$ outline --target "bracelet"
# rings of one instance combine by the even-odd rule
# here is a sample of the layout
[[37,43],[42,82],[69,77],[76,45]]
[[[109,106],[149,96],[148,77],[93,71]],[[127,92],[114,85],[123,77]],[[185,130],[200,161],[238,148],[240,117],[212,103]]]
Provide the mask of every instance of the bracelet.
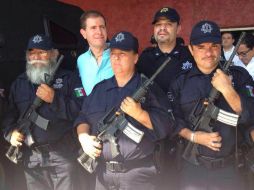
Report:
[[194,143],[194,138],[195,132],[192,132],[190,137],[190,141]]

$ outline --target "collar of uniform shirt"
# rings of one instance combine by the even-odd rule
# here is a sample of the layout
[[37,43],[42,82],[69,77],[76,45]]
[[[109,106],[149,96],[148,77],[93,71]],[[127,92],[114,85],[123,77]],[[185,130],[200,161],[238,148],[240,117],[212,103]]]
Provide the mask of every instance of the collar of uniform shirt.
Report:
[[[133,81],[136,81],[134,82],[138,85],[134,88],[138,88],[139,84],[138,77],[138,73],[137,75],[136,71],[132,77],[124,87],[124,88],[128,90],[132,90],[133,88],[134,87],[129,84]],[[115,88],[122,88],[117,85],[117,82],[115,78],[116,77],[112,77],[108,83],[107,84],[106,89],[107,91],[112,89]]]

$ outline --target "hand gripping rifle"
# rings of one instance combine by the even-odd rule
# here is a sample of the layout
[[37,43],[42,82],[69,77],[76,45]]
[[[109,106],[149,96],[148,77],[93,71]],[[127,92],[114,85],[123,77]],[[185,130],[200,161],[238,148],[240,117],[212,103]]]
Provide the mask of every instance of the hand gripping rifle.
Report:
[[[198,110],[200,102],[198,102],[192,111],[190,115],[189,119],[193,127],[193,131],[198,131],[213,132],[211,127],[209,125],[211,120],[217,120],[223,123],[233,126],[237,126],[237,124],[239,116],[235,114],[227,112],[215,106],[214,103],[219,97],[221,95],[219,91],[215,88],[213,87],[211,90],[208,98],[204,100],[203,104],[202,105],[198,112]],[[195,165],[199,165],[197,158],[198,154],[198,144],[188,141],[188,143],[183,153],[182,157],[189,162]],[[246,34],[247,33],[243,32],[240,37],[235,48],[230,57],[228,61],[224,64],[222,69],[224,73],[228,74],[229,68],[230,65],[231,67],[232,61],[242,41]]]
[[[47,130],[47,128],[49,121],[41,116],[35,111],[42,105],[43,101],[42,99],[36,96],[32,104],[17,121],[17,130],[26,136],[25,142],[28,147],[31,147],[35,142],[32,136],[30,129],[31,128],[33,124],[35,124],[39,127],[45,130]],[[11,145],[5,155],[11,161],[16,164],[21,160],[22,154],[20,150],[20,147]],[[64,57],[65,56],[61,55],[58,60],[54,69],[53,70],[51,75],[45,73],[45,82],[48,86],[52,86],[52,85],[54,78],[55,73],[57,70]]]
[[[119,108],[113,107],[98,123],[99,134],[96,138],[96,141],[102,143],[107,141],[110,143],[111,153],[113,158],[120,154],[119,153],[117,141],[118,134],[122,132],[125,128],[128,122],[125,118],[124,112]],[[165,67],[171,60],[170,56],[164,62],[157,70],[150,79],[147,79],[134,93],[131,97],[137,102],[140,102],[141,100],[146,94],[149,88],[153,83],[153,81],[155,78]],[[98,163],[97,159],[90,158],[84,151],[81,156],[77,159],[78,161],[88,172],[93,173],[95,170]]]

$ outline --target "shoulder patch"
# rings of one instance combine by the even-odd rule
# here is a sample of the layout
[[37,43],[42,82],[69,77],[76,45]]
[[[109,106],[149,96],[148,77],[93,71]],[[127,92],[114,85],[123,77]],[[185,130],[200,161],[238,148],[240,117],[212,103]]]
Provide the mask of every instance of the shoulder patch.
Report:
[[193,64],[193,63],[189,61],[185,61],[187,62],[182,63],[182,70],[188,70],[192,68]]
[[86,95],[85,91],[83,87],[79,87],[74,89],[74,93],[76,97],[82,97],[86,96]]

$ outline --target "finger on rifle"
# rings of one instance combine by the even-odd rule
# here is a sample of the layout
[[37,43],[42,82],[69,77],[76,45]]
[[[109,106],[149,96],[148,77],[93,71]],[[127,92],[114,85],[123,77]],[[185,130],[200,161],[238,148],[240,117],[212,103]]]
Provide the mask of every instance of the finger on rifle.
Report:
[[209,136],[214,137],[219,137],[221,135],[217,132],[213,132],[209,134],[211,135]]
[[49,86],[45,84],[42,84],[38,87],[41,87],[42,90],[48,90],[50,87]]
[[213,141],[212,146],[216,148],[221,148],[222,144],[223,143],[218,142],[214,142]]
[[134,101],[131,97],[127,97],[124,99],[128,102],[133,103]]
[[101,153],[101,150],[97,149],[95,149],[94,154],[95,157],[99,157]]
[[98,149],[101,149],[102,147],[101,143],[97,141],[93,141],[93,146]]
[[220,151],[220,149],[211,145],[207,146],[214,151]]

